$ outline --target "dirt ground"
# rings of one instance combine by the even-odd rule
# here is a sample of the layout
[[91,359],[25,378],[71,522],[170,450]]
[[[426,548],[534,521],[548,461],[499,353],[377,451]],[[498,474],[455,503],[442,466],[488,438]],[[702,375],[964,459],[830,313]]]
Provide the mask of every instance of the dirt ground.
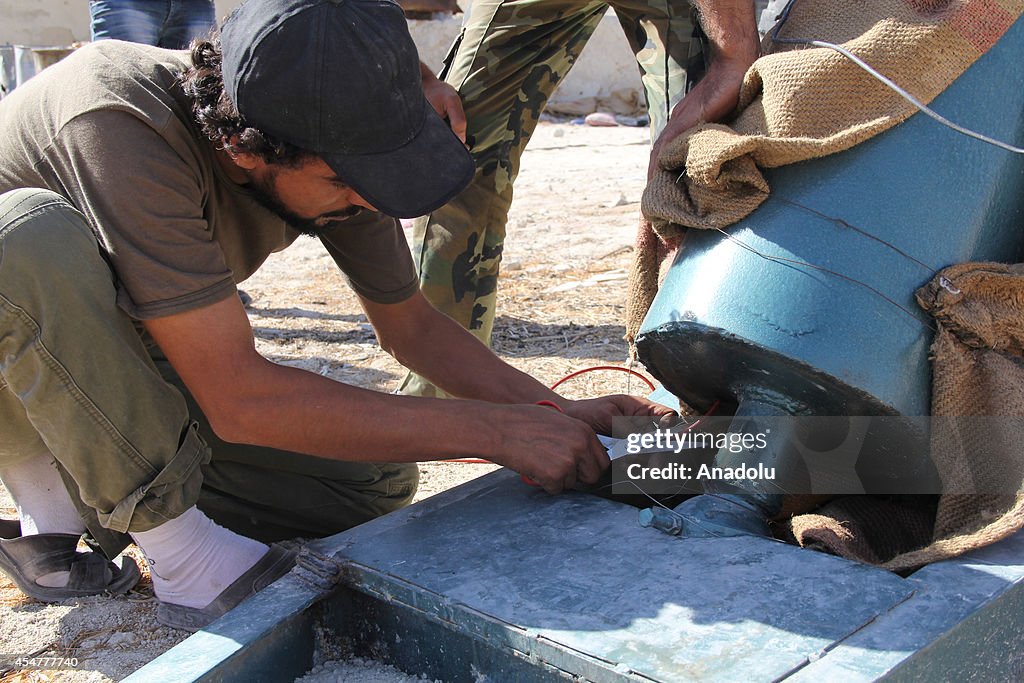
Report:
[[[647,128],[600,128],[545,122],[540,125],[523,160],[509,223],[493,348],[502,358],[550,385],[573,371],[596,365],[626,365],[627,349],[622,337],[626,281],[645,176],[649,141]],[[404,374],[402,367],[378,347],[371,329],[356,300],[317,241],[305,238],[272,259],[242,287],[252,298],[249,313],[260,352],[279,363],[300,367],[350,384],[385,391],[395,390]],[[77,683],[119,680],[183,639],[186,635],[157,625],[154,617],[155,601],[147,575],[126,597],[73,600],[50,606],[24,597],[5,577],[0,578],[0,659],[38,654],[66,653],[78,657],[78,667],[72,670],[14,669],[0,660],[0,683],[31,681],[66,681]],[[419,500],[489,471],[495,466],[457,463],[423,463]],[[613,392],[644,394],[645,388],[622,372],[597,372],[570,381],[559,390],[574,399]],[[0,486],[0,516],[14,517],[13,503]]]

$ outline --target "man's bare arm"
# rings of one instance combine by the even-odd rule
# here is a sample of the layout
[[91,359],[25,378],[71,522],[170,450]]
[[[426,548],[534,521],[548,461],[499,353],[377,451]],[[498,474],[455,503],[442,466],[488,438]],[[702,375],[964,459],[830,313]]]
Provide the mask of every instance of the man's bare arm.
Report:
[[364,299],[362,303],[383,347],[406,366],[455,396],[499,403],[531,403],[544,400],[554,403],[567,413],[583,421],[599,432],[610,433],[612,417],[625,415],[641,415],[660,416],[674,413],[668,408],[637,397],[621,395],[606,396],[584,401],[570,401],[555,393],[533,378],[499,359],[493,352],[459,325],[435,309],[420,292],[397,304],[377,304]]
[[[452,320],[435,309],[421,293],[416,293],[398,304],[379,304],[362,298],[362,304],[383,348],[405,366],[419,373],[454,396],[500,403],[533,403],[544,400],[553,402],[564,408],[568,402],[530,376],[499,360],[492,351]],[[416,329],[416,344],[409,333]]]
[[227,441],[259,445],[345,460],[405,462],[467,456],[485,457],[529,476],[552,494],[575,484],[577,479],[594,482],[609,461],[587,424],[555,411],[534,405],[501,406],[480,401],[451,401],[390,395],[349,386],[303,370],[274,364],[257,353],[248,319],[238,297],[229,297],[209,307],[148,321],[144,324],[199,403],[217,434]]

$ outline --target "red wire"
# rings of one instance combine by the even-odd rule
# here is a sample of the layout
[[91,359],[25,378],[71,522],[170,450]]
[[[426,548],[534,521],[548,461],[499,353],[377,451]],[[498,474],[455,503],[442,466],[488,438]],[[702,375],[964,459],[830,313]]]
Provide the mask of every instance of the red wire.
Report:
[[[567,375],[550,386],[552,390],[556,389],[564,383],[573,378],[600,370],[615,370],[638,377],[653,391],[655,387],[653,382],[634,370],[617,366],[596,366],[576,371]],[[495,465],[488,460],[481,460],[477,458],[456,458],[452,460],[440,460],[434,462],[447,463],[464,463],[468,465]],[[713,416],[718,408],[720,401],[716,399],[706,413],[702,415],[685,430],[689,431],[701,423],[703,419]],[[540,405],[549,405],[560,413],[562,411],[552,401],[542,400]]]
[[720,404],[720,400],[716,399],[709,408],[708,411],[690,425],[687,427],[686,431],[690,431],[703,422],[705,418],[712,416],[719,406]]
[[[641,379],[652,392],[656,389],[655,385],[645,376],[631,369],[618,366],[594,366],[576,371],[560,379],[549,388],[553,390],[565,382],[580,375],[599,370],[611,370],[625,372]],[[699,418],[686,429],[690,431],[703,422],[704,419],[714,414],[720,404],[720,400],[715,400],[706,413]],[[448,459],[437,462],[473,464],[493,464],[490,460],[478,459]],[[547,401],[542,401],[539,405],[547,405],[559,410],[556,405]]]
[[550,387],[553,390],[565,382],[580,375],[595,371],[607,370],[625,372],[642,380],[649,388],[653,392],[656,388],[654,384],[646,377],[640,373],[628,368],[617,366],[594,366],[576,371],[562,378]]

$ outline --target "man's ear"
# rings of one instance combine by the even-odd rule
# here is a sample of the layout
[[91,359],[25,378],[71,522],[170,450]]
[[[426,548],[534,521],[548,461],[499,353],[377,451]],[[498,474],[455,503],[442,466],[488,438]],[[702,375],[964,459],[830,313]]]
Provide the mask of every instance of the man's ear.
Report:
[[245,170],[250,171],[255,170],[259,165],[263,163],[262,159],[256,155],[246,152],[239,151],[237,147],[238,139],[238,136],[222,137],[221,142],[221,147],[235,165]]

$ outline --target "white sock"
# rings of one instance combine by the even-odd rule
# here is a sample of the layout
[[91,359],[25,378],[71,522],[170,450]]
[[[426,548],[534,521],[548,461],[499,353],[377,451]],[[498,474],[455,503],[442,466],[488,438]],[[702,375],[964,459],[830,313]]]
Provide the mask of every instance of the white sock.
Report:
[[48,451],[0,469],[0,479],[9,491],[17,506],[23,536],[50,533],[82,534],[85,530],[85,526],[57,470],[53,457]]
[[238,534],[216,524],[194,506],[181,515],[146,532],[131,532],[131,536],[142,550],[149,566],[155,592],[160,601],[196,608],[204,608],[226,588],[256,563],[269,549],[265,544]]
[[[51,454],[45,452],[0,469],[0,478],[16,504],[20,521],[22,536],[52,533],[82,534],[85,530],[85,526],[65,486]],[[61,587],[67,585],[69,571],[56,571],[44,575],[35,580],[40,586]]]

